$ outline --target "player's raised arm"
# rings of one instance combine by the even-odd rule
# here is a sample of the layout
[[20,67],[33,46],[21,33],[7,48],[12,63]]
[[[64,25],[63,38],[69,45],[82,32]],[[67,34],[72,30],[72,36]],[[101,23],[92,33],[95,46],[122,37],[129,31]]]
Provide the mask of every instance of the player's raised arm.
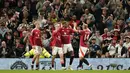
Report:
[[31,34],[29,38],[31,46],[34,46],[33,35],[33,33],[34,29],[33,31],[32,29]]

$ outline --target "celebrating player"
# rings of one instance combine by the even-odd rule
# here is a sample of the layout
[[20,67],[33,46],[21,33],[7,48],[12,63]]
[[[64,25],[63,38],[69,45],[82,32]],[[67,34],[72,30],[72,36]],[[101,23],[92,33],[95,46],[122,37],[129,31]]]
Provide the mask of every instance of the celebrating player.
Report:
[[80,61],[78,67],[76,67],[82,69],[82,64],[83,62],[88,65],[91,70],[91,64],[88,63],[88,62],[84,57],[87,51],[89,50],[88,47],[87,41],[91,32],[88,27],[87,24],[84,24],[83,26],[83,30],[81,30],[79,31],[80,35],[80,42],[79,53],[79,57]]
[[72,70],[71,66],[74,58],[74,51],[71,44],[71,39],[72,37],[71,36],[74,32],[74,30],[70,28],[69,27],[69,26],[67,22],[64,22],[62,23],[63,27],[58,30],[60,32],[61,36],[61,38],[63,46],[64,60],[64,68],[66,63],[66,62],[65,58],[67,53],[70,53],[70,61],[68,69],[71,70]]
[[62,64],[62,69],[66,68],[64,66],[63,50],[62,48],[63,44],[62,46],[61,36],[60,32],[56,31],[60,28],[60,24],[55,24],[55,29],[52,34],[52,40],[55,40],[55,45],[52,49],[52,56],[53,54],[52,61],[52,70],[56,70],[54,68],[54,60],[57,54],[59,54],[60,58],[61,66]]
[[39,29],[40,27],[40,22],[39,21],[35,21],[34,23],[35,27],[31,32],[30,41],[31,44],[33,49],[35,49],[35,54],[32,60],[32,64],[31,67],[33,70],[34,64],[35,60],[36,62],[36,70],[39,70],[39,59],[40,55],[42,52],[42,47],[41,49],[42,46],[41,33]]

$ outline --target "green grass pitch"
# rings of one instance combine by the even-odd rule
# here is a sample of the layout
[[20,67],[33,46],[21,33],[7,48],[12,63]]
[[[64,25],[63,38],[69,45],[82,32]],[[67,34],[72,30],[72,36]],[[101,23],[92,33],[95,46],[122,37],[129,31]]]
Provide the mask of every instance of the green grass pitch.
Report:
[[31,71],[33,70],[0,70],[0,73],[130,73],[130,70],[83,70],[75,71],[77,70],[73,71],[67,70],[66,71],[60,70],[54,70],[56,71],[48,70],[38,70],[40,71],[35,70]]

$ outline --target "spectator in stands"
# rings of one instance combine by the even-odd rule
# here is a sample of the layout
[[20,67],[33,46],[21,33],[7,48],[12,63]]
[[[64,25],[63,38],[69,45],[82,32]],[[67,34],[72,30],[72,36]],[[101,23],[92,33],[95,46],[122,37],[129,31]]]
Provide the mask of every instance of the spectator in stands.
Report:
[[101,10],[102,8],[102,13],[99,20],[100,20],[99,24],[100,23],[98,28],[99,28],[101,34],[103,34],[103,30],[107,27],[107,22],[109,19],[108,15],[109,17],[108,8],[106,7],[102,7]]
[[20,38],[16,38],[15,42],[15,46],[13,47],[15,52],[16,58],[18,58],[22,57],[25,51],[25,47],[21,44],[20,43]]
[[19,19],[20,17],[20,22],[25,22],[26,24],[32,21],[32,17],[30,12],[28,8],[26,7],[28,6],[24,6],[22,10],[22,12],[20,12]]
[[108,42],[111,41],[107,39],[103,41],[101,45],[102,55],[102,57],[105,57],[107,53],[108,56],[109,52],[108,49],[107,49],[110,43]]
[[88,27],[92,27],[94,22],[95,22],[95,18],[94,15],[89,12],[89,9],[85,9],[84,13],[81,18],[81,21],[86,22],[84,23],[88,24]]
[[30,5],[31,3],[30,7],[30,11],[33,16],[32,17],[37,15],[36,4],[37,4],[37,0],[31,0],[31,1]]
[[112,38],[116,39],[117,42],[120,38],[120,30],[118,29],[114,29],[113,33]]
[[69,15],[70,11],[70,3],[66,3],[64,6],[65,10],[64,8],[63,14],[65,14]]
[[39,10],[42,9],[44,0],[38,0],[37,5],[36,3],[36,8],[38,14],[39,12]]
[[120,40],[126,41],[125,40],[125,34],[124,33],[120,33]]
[[105,39],[110,40],[112,39],[112,35],[111,32],[107,32],[107,38]]
[[10,5],[8,1],[4,1],[4,6],[3,11],[5,12],[9,10],[9,7]]
[[0,21],[0,33],[2,36],[3,39],[5,35],[8,30],[7,26],[6,28],[6,23],[5,18],[2,18]]
[[119,44],[116,45],[116,55],[114,55],[118,58],[126,58],[127,56],[127,51],[126,47],[123,46],[123,42],[124,43],[122,39],[121,41],[120,39]]
[[5,41],[2,41],[0,48],[0,58],[11,58],[12,56],[12,52],[11,54],[12,50],[8,47],[7,46],[7,45]]
[[93,58],[97,58],[101,57],[101,50],[100,46],[96,44],[96,38],[92,38],[91,42],[92,42],[90,46],[90,57]]
[[128,36],[126,36],[125,39],[126,42],[122,45],[127,49],[130,47],[130,37]]
[[107,49],[108,49],[110,55],[113,59],[115,57],[116,49],[116,40],[118,39],[113,38]]
[[85,8],[90,9],[93,4],[88,0],[84,0],[85,2],[83,5],[83,9],[87,9]]
[[104,30],[104,34],[101,35],[103,40],[105,40],[107,37],[108,28],[105,28]]
[[41,28],[44,28],[47,24],[47,19],[46,19],[48,16],[47,12],[45,12],[47,11],[43,9],[39,11],[38,16],[38,20],[39,20],[41,24],[40,25]]
[[127,20],[127,25],[124,29],[124,32],[128,33],[129,31],[130,33],[130,19]]
[[21,12],[22,10],[22,8],[23,4],[21,0],[19,0],[17,3],[17,7],[14,9],[18,12]]
[[13,44],[12,46],[13,40],[12,30],[8,30],[8,33],[7,31],[4,37],[4,41],[5,39],[6,43],[11,50],[12,50]]
[[118,18],[116,21],[115,25],[114,23],[114,28],[120,30],[118,31],[122,31],[125,27],[125,25],[122,18]]
[[20,44],[23,45],[23,46],[25,50],[25,52],[29,52],[32,48],[29,42],[29,40],[30,32],[28,31],[23,31],[22,33],[23,35],[20,39]]
[[76,23],[76,28],[79,24],[80,22],[81,21],[77,20],[76,15],[73,15],[71,18],[70,23],[69,21],[69,25],[72,29],[73,28],[75,23]]
[[50,35],[51,35],[51,34],[50,30],[47,30],[47,32],[42,32],[42,44],[44,45],[44,49],[45,47],[46,49],[49,53],[53,52],[51,50],[50,44],[51,40],[52,37],[48,38],[47,33],[48,31]]
[[114,18],[113,14],[111,14],[108,16],[108,20],[106,22],[108,30],[111,31],[113,28]]
[[89,39],[90,42],[92,38],[95,38],[96,40],[96,44],[100,46],[102,42],[103,41],[102,36],[101,36],[99,31],[96,31],[96,32],[92,34],[92,35]]
[[111,57],[109,52],[106,52],[104,59],[105,58],[113,58]]

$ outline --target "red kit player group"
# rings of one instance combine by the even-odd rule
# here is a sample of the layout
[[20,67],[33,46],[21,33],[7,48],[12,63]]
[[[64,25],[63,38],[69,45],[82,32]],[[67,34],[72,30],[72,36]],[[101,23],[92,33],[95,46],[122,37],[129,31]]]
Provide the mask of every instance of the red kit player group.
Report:
[[[70,56],[70,60],[68,68],[70,70],[74,70],[71,67],[74,57],[74,51],[71,43],[72,37],[75,32],[80,33],[80,42],[79,46],[80,44],[79,51],[79,64],[77,68],[82,68],[82,64],[83,62],[89,66],[91,69],[91,65],[88,62],[84,57],[86,53],[89,49],[88,50],[88,45],[86,41],[87,41],[91,32],[87,26],[87,24],[83,24],[83,30],[76,30],[76,25],[75,23],[73,28],[71,28],[68,23],[69,22],[64,22],[61,24],[62,23],[57,23],[54,25],[55,29],[55,30],[52,31],[51,43],[52,51],[52,70],[54,70],[54,61],[57,54],[59,55],[62,68],[62,70],[66,70],[67,69],[66,66],[66,55],[68,52]],[[32,30],[30,38],[30,41],[33,49],[35,49],[35,54],[33,58],[31,67],[33,70],[34,64],[35,60],[36,62],[36,70],[40,69],[39,68],[39,59],[40,55],[42,52],[42,47],[45,47],[42,44],[41,33],[39,27],[40,29],[40,23],[41,22],[37,21],[33,24],[35,24],[35,28]]]

